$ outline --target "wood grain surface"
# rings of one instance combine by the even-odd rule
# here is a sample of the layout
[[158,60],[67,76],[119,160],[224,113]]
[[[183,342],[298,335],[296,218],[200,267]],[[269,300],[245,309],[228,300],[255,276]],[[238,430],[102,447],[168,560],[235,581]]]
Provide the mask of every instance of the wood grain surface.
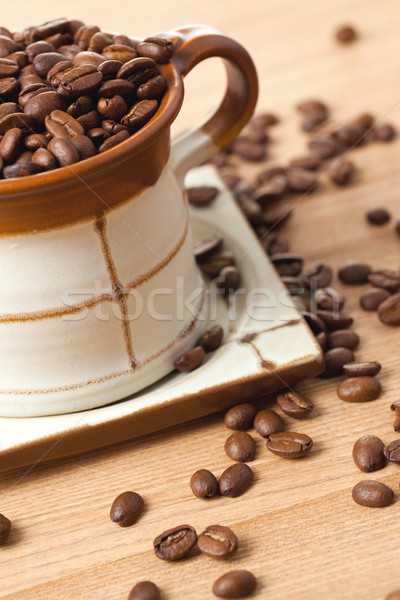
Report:
[[[315,401],[315,416],[301,423],[287,419],[288,426],[311,435],[316,446],[309,457],[301,461],[285,461],[267,453],[263,440],[257,438],[257,456],[254,462],[255,483],[243,497],[201,501],[192,496],[187,482],[197,468],[210,468],[217,476],[231,463],[222,450],[227,432],[219,415],[89,455],[2,474],[0,486],[0,510],[14,522],[8,543],[1,549],[0,598],[24,600],[76,599],[124,600],[136,581],[150,578],[162,588],[163,599],[211,600],[212,582],[227,569],[240,568],[252,569],[260,583],[255,597],[276,600],[337,600],[378,600],[400,585],[398,542],[399,501],[384,510],[358,507],[351,498],[351,487],[362,478],[380,479],[399,493],[400,473],[395,464],[365,477],[352,463],[352,444],[361,434],[378,434],[386,443],[395,438],[390,403],[399,399],[399,330],[381,325],[375,315],[358,310],[359,288],[346,289],[347,311],[355,316],[355,329],[362,339],[357,358],[381,360],[383,367],[380,377],[384,391],[380,399],[367,405],[349,405],[337,399],[335,381],[312,380],[298,386]],[[18,5],[8,0],[2,3],[2,24],[14,29],[68,13],[112,30],[144,36],[191,22],[204,22],[218,27],[245,45],[257,64],[261,82],[260,108],[277,112],[283,122],[272,131],[270,158],[278,160],[304,153],[306,136],[300,132],[294,104],[314,95],[328,102],[336,120],[348,120],[366,109],[400,126],[399,13],[397,0],[323,0],[216,1],[170,0],[166,2],[121,0],[117,3],[72,0],[59,2],[19,0]],[[356,184],[337,191],[324,179],[318,191],[300,201],[286,230],[295,249],[310,262],[320,258],[336,268],[347,259],[368,260],[373,266],[399,266],[400,241],[393,232],[393,223],[378,229],[365,224],[365,209],[376,204],[386,206],[400,220],[400,142],[373,144],[351,152],[360,173]],[[166,529],[187,522],[199,530],[213,522],[231,526],[241,542],[237,556],[226,565],[197,554],[176,564],[165,564],[153,556],[152,539]],[[187,100],[175,130],[179,132],[203,118],[222,93],[222,68],[212,61],[189,76]],[[136,526],[120,530],[107,516],[113,497],[130,488],[145,497],[146,511]],[[351,46],[337,46],[332,33],[342,21],[356,24],[361,38]],[[251,165],[243,173],[252,178],[257,169]]]

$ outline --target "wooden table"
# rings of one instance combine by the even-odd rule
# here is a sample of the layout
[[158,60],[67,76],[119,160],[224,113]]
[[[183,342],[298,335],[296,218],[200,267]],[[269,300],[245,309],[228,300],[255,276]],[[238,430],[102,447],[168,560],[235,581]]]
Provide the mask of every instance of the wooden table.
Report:
[[[261,439],[257,439],[258,451],[254,464],[255,483],[245,495],[236,499],[217,498],[204,502],[192,497],[188,484],[191,474],[201,466],[220,474],[230,463],[222,448],[227,434],[220,414],[136,441],[90,454],[1,475],[0,511],[13,519],[13,531],[6,546],[1,549],[0,596],[8,599],[29,600],[125,599],[134,582],[148,578],[160,584],[164,599],[186,598],[193,600],[211,598],[212,581],[229,568],[249,568],[259,578],[258,598],[294,600],[363,598],[378,600],[400,585],[398,542],[399,502],[382,510],[359,507],[351,500],[351,487],[364,477],[352,463],[352,445],[361,434],[374,433],[387,442],[395,438],[390,402],[399,399],[399,330],[381,325],[375,315],[358,310],[359,289],[347,289],[347,311],[356,316],[355,328],[363,339],[356,357],[382,361],[383,396],[374,403],[354,406],[338,400],[335,381],[312,380],[298,386],[314,400],[317,416],[302,423],[288,424],[311,435],[316,444],[311,456],[303,461],[285,461],[268,454]],[[277,111],[283,122],[273,130],[270,156],[278,160],[304,153],[305,143],[293,106],[301,99],[316,96],[328,102],[336,119],[348,120],[366,109],[399,125],[399,16],[397,0],[371,1],[313,0],[193,1],[120,0],[118,4],[71,0],[62,4],[43,0],[20,0],[2,7],[2,24],[15,28],[68,13],[110,29],[144,36],[190,22],[208,22],[245,44],[256,61],[261,79],[260,109]],[[320,258],[336,267],[349,258],[365,260],[376,266],[398,266],[400,242],[393,232],[393,223],[380,229],[366,225],[364,214],[369,205],[383,204],[400,220],[399,142],[366,146],[351,153],[360,173],[359,183],[340,191],[324,181],[319,191],[301,201],[286,229],[294,248],[311,261]],[[166,528],[186,522],[200,530],[213,522],[231,526],[241,540],[236,558],[225,565],[197,555],[178,564],[164,564],[153,556],[152,539]],[[222,69],[212,61],[188,78],[188,98],[175,130],[183,129],[204,116],[220,95]],[[140,492],[146,500],[146,512],[135,526],[124,530],[111,523],[107,513],[114,496],[128,488]],[[361,34],[360,40],[349,47],[338,46],[333,39],[332,30],[344,21],[355,23]],[[398,492],[400,477],[395,464],[367,477],[388,483]]]

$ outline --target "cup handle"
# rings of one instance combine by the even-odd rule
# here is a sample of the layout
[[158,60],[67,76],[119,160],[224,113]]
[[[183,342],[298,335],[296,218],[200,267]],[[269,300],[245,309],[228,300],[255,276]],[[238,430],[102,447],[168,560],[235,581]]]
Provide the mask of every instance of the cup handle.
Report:
[[224,60],[227,76],[227,87],[223,100],[215,112],[203,123],[198,127],[182,135],[172,143],[171,154],[171,164],[179,183],[183,184],[184,177],[188,170],[212,157],[216,152],[235,138],[252,116],[258,98],[258,80],[256,71],[253,61],[247,52],[241,45],[212,27],[201,25],[195,25],[184,27],[168,32],[168,36],[175,45],[175,49],[172,61],[180,72],[183,78],[200,62],[211,57],[220,57]]

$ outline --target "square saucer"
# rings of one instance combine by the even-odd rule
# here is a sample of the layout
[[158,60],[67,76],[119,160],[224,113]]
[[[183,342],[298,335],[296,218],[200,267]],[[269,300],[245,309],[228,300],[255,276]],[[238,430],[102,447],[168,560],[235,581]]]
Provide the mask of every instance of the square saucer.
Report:
[[221,180],[215,168],[211,166],[203,166],[188,172],[185,186],[214,185],[222,191],[209,206],[201,208],[190,207],[190,219],[194,240],[200,241],[216,233],[223,236],[225,247],[233,252],[242,277],[242,290],[229,305],[217,292],[215,284],[208,282],[210,306],[209,324],[221,323],[225,332],[224,342],[219,349],[209,354],[199,368],[189,373],[172,373],[155,384],[131,396],[109,405],[78,413],[41,417],[19,418],[0,418],[0,471],[79,453],[137,437],[225,409],[239,402],[275,391],[302,379],[318,374],[323,369],[323,357],[318,344],[292,302],[290,297],[231,194]]

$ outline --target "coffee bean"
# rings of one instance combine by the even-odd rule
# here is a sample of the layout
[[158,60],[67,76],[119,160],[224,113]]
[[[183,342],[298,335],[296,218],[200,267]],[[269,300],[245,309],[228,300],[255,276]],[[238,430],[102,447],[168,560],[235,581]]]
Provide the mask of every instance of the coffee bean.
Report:
[[254,405],[249,403],[244,403],[233,407],[226,413],[224,419],[224,423],[227,428],[239,431],[245,430],[251,427],[253,423],[256,413],[256,409]]
[[141,100],[144,99],[157,99],[162,95],[165,90],[166,86],[166,80],[161,75],[157,75],[137,87],[136,92],[137,97]]
[[101,53],[105,47],[110,45],[113,41],[111,37],[102,32],[96,32],[90,39],[88,46],[88,51],[97,53],[101,54]]
[[205,498],[214,497],[217,492],[218,488],[218,484],[217,480],[213,474],[209,471],[205,469],[200,469],[193,474],[190,480],[190,486],[193,493],[196,497],[201,498]]
[[314,294],[313,299],[319,309],[327,311],[328,310],[333,310],[337,311],[342,309],[345,303],[345,297],[333,288],[327,287],[325,288],[317,289]]
[[281,280],[288,290],[290,295],[294,296],[298,295],[302,295],[304,292],[304,287],[301,278],[297,277],[285,276],[281,276]]
[[315,189],[318,180],[314,172],[304,169],[297,167],[289,167],[286,171],[286,181],[288,186],[292,191],[303,192],[309,192]]
[[181,372],[188,372],[193,370],[200,366],[203,361],[205,356],[205,352],[203,348],[198,346],[181,355],[175,362],[174,365],[175,369]]
[[124,99],[120,95],[116,95],[111,98],[100,98],[97,107],[98,112],[104,116],[109,119],[113,119],[118,120],[126,113],[127,109],[127,105]]
[[365,141],[365,129],[355,124],[350,124],[341,127],[337,130],[336,135],[337,139],[348,148],[360,145]]
[[328,116],[326,110],[322,109],[314,109],[316,110],[308,111],[305,115],[302,124],[303,131],[309,132],[313,131],[319,127],[323,123],[327,120]]
[[275,254],[271,256],[271,261],[278,273],[282,276],[296,276],[300,274],[303,267],[303,260],[301,256],[293,254],[285,253],[280,254]]
[[47,81],[52,87],[56,88],[60,85],[62,77],[69,71],[74,68],[74,64],[70,61],[61,61],[49,70],[46,77]]
[[277,175],[281,175],[285,176],[286,171],[284,167],[280,166],[276,166],[272,167],[269,167],[260,172],[257,177],[257,184],[259,185],[263,185],[268,182],[271,178],[276,176]]
[[158,72],[156,62],[149,58],[141,57],[130,60],[122,65],[117,74],[118,79],[128,80],[136,89],[143,84],[156,76]]
[[75,135],[70,139],[78,151],[79,156],[80,160],[84,160],[84,159],[92,157],[96,154],[96,148],[94,144],[91,139],[87,136],[78,134],[79,135]]
[[271,434],[279,432],[283,432],[285,428],[284,422],[280,415],[271,409],[265,409],[257,413],[254,420],[254,427],[261,436],[265,438]]
[[389,222],[391,218],[390,213],[385,208],[381,207],[373,207],[367,211],[366,216],[369,223],[373,225],[383,225]]
[[339,268],[338,274],[339,278],[342,282],[346,284],[357,285],[364,284],[368,282],[368,277],[372,271],[371,267],[366,264],[358,262],[348,262]]
[[359,336],[356,332],[343,329],[345,330],[337,330],[329,333],[328,338],[328,343],[330,348],[347,348],[353,350],[358,347],[360,340]]
[[226,573],[217,579],[214,584],[212,590],[215,596],[228,599],[233,598],[244,598],[251,595],[256,588],[257,584],[256,580],[253,574],[246,570],[235,570]]
[[211,352],[219,348],[222,342],[224,333],[223,328],[219,325],[215,325],[206,331],[197,342],[197,346],[201,346],[206,353]]
[[32,134],[27,136],[24,140],[24,144],[26,148],[33,151],[38,149],[39,148],[43,148],[47,147],[48,141],[44,135],[42,134]]
[[337,390],[337,394],[339,398],[347,402],[355,403],[368,402],[375,400],[381,395],[381,385],[379,381],[373,377],[367,376],[352,376],[340,384]]
[[324,111],[328,114],[328,109],[325,103],[324,103],[319,100],[313,99],[308,99],[310,100],[305,100],[297,104],[296,108],[300,112],[304,114],[311,112],[319,111]]
[[372,130],[372,134],[375,140],[379,141],[386,142],[393,140],[396,136],[396,131],[394,127],[390,124],[386,123],[381,123],[374,126]]
[[200,206],[200,207],[209,205],[219,194],[219,189],[213,186],[202,185],[204,186],[191,187],[186,189],[186,191],[189,203],[195,206]]
[[369,480],[365,480],[358,483],[353,487],[352,496],[355,502],[363,506],[372,507],[385,507],[390,505],[393,500],[393,490],[381,482]]
[[353,179],[355,174],[355,170],[354,165],[351,161],[347,160],[342,160],[334,166],[331,170],[330,175],[332,182],[340,186],[344,186],[349,184]]
[[238,539],[231,529],[227,527],[218,525],[211,525],[204,530],[198,537],[197,544],[200,551],[204,554],[212,558],[219,559],[227,559],[234,555],[238,547]]
[[250,122],[242,131],[240,135],[235,140],[242,140],[252,142],[259,144],[266,144],[269,140],[269,136],[265,128],[257,128],[253,126]]
[[202,241],[197,243],[194,248],[194,255],[197,261],[201,263],[209,258],[214,254],[220,251],[222,247],[223,243],[223,239],[220,235],[216,234]]
[[122,96],[131,96],[135,89],[133,83],[124,79],[112,79],[103,82],[99,88],[97,92],[101,98],[112,98],[117,95]]
[[24,107],[25,114],[31,116],[35,123],[39,125],[44,125],[46,117],[53,111],[62,111],[65,107],[65,101],[55,91],[48,91],[30,98]]
[[17,164],[25,164],[31,162],[33,153],[30,151],[26,151],[19,154],[14,163],[14,165]]
[[276,114],[268,113],[259,113],[251,119],[251,125],[256,128],[258,127],[263,128],[267,128],[275,125],[279,123],[279,119]]
[[174,561],[182,558],[187,555],[197,542],[197,534],[193,527],[189,525],[181,525],[181,526],[170,529],[156,537],[153,543],[155,553],[157,557],[163,560]]
[[16,78],[12,77],[4,77],[0,79],[0,99],[8,99],[18,93],[19,89],[19,83]]
[[10,533],[11,527],[11,522],[8,518],[1,514],[0,515],[0,546],[4,545]]
[[70,139],[65,137],[54,137],[49,143],[47,149],[54,155],[58,162],[61,167],[70,165],[75,163],[79,161],[79,154],[76,148]]
[[398,293],[390,296],[379,305],[378,310],[378,315],[380,320],[385,324],[392,326],[400,326],[400,293]]
[[364,310],[371,311],[375,311],[382,302],[387,299],[390,295],[390,291],[382,289],[376,288],[370,288],[363,292],[360,298],[360,305]]
[[90,112],[93,107],[93,103],[91,97],[86,95],[82,95],[84,96],[80,96],[73,102],[70,105],[67,109],[67,113],[76,118],[77,118]]
[[43,40],[42,40],[31,43],[25,49],[26,54],[28,59],[30,63],[33,63],[36,56],[45,53],[54,52],[55,48],[53,44]]
[[371,129],[375,120],[374,116],[369,113],[361,113],[360,115],[352,120],[351,123],[359,126],[363,128],[366,132]]
[[256,447],[254,439],[246,432],[239,431],[230,435],[227,439],[224,446],[227,456],[231,458],[232,460],[240,462],[248,462],[254,460],[255,456]]
[[40,53],[34,58],[33,63],[34,68],[37,74],[44,79],[45,79],[47,75],[51,68],[55,65],[60,62],[65,61],[65,56],[58,52],[52,52]]
[[350,349],[342,347],[336,347],[324,353],[325,361],[325,369],[321,376],[325,378],[331,378],[336,377],[343,374],[343,365],[348,363],[354,361],[354,354]]
[[[98,147],[98,152],[101,153],[110,149],[114,147],[129,137],[129,132],[126,130],[122,130],[108,138],[104,140],[102,144]],[[83,119],[80,116],[79,119]],[[104,137],[106,137],[105,135],[104,133]]]
[[4,58],[11,53],[15,52],[19,49],[16,43],[10,38],[8,36],[0,35],[0,58]]
[[8,115],[13,114],[19,111],[19,108],[17,104],[13,102],[3,102],[5,103],[0,103],[0,119]]
[[397,590],[390,593],[386,596],[385,595],[385,600],[400,600],[400,590]]
[[265,144],[258,143],[249,141],[244,139],[236,139],[231,145],[232,152],[239,156],[245,160],[252,162],[260,162],[264,160],[266,156],[266,149]]
[[102,74],[94,66],[85,64],[80,66],[75,67],[67,72],[62,76],[60,84],[57,89],[59,94],[67,98],[72,98],[82,96],[94,91],[100,86],[102,79]]
[[328,334],[325,332],[321,332],[316,335],[316,339],[319,345],[322,350],[325,350],[328,340]]
[[353,449],[353,458],[356,465],[362,472],[373,472],[382,469],[386,464],[386,458],[384,455],[384,445],[381,439],[373,435],[364,435],[355,442]]
[[398,221],[395,226],[395,230],[396,234],[400,237],[400,221]]
[[326,332],[327,329],[324,321],[314,314],[307,311],[303,312],[302,311],[302,315],[314,335],[316,335],[322,332]]
[[346,44],[352,42],[356,40],[358,36],[357,32],[353,26],[349,25],[343,25],[337,30],[335,35],[338,42]]
[[112,521],[117,523],[121,527],[128,527],[134,524],[140,517],[144,509],[144,502],[142,497],[138,493],[130,491],[122,493],[116,497],[112,504],[110,511],[110,517]]
[[143,581],[136,584],[132,589],[128,597],[128,600],[161,600],[161,597],[159,589],[153,582],[149,581]]
[[132,106],[130,110],[123,118],[121,122],[124,125],[135,131],[140,128],[148,122],[156,112],[158,108],[158,102],[155,100],[141,100]]
[[368,376],[372,377],[378,374],[381,370],[381,363],[374,361],[367,362],[356,361],[343,365],[343,373],[349,377]]
[[303,280],[307,288],[311,289],[320,288],[327,288],[330,284],[332,280],[332,270],[329,265],[319,262],[310,265],[306,270],[303,277]]
[[382,269],[372,271],[368,277],[369,282],[374,286],[380,288],[387,290],[394,293],[400,290],[400,270]]
[[100,31],[99,27],[95,26],[87,25],[82,25],[75,33],[74,37],[74,41],[82,50],[86,50],[88,47],[91,39],[96,33]]
[[280,199],[287,188],[287,184],[286,175],[276,174],[254,192],[253,197],[256,202],[262,207],[266,207],[270,204]]
[[256,200],[249,196],[242,195],[238,200],[239,205],[245,216],[248,220],[253,226],[262,224],[262,210],[260,206]]
[[319,157],[315,155],[310,154],[301,157],[295,158],[290,161],[290,166],[303,168],[310,170],[318,170],[321,165],[321,161]]
[[23,135],[21,129],[17,128],[12,128],[7,131],[2,139],[0,143],[0,154],[4,162],[9,163],[13,162],[18,154],[21,141]]
[[227,266],[222,268],[218,275],[217,284],[218,288],[222,289],[224,294],[228,296],[232,293],[239,289],[241,282],[241,275],[239,270],[234,266]]
[[400,462],[400,439],[397,439],[385,446],[384,450],[384,454],[387,459],[393,462]]
[[353,318],[345,314],[340,312],[336,313],[329,311],[318,310],[317,315],[325,324],[329,331],[333,331],[347,328],[351,326],[354,320]]
[[280,235],[275,233],[271,233],[266,235],[259,240],[263,248],[269,256],[271,256],[288,252],[289,248],[289,244],[287,240]]
[[[100,115],[97,110],[93,110],[80,116],[76,119],[84,129],[85,133],[99,126],[100,122]],[[129,135],[122,138],[125,139],[130,136]],[[120,142],[115,141],[114,144],[115,145]],[[127,133],[127,129],[125,127],[124,131]],[[122,139],[118,141],[123,141]]]
[[131,46],[123,45],[112,44],[107,46],[103,49],[102,54],[103,59],[112,60],[117,60],[123,63],[126,63],[137,57],[137,52]]
[[277,395],[277,402],[282,411],[287,415],[293,418],[302,419],[308,416],[312,411],[314,407],[312,401],[298,392],[288,390]]
[[395,411],[395,420],[393,424],[393,427],[396,432],[400,431],[400,405],[397,403],[393,403],[391,406],[391,410]]
[[39,148],[32,154],[32,162],[37,164],[41,166],[46,171],[54,169],[56,166],[56,161],[54,156],[45,148]]
[[220,494],[224,496],[237,497],[241,495],[247,491],[253,482],[254,476],[252,469],[247,464],[240,462],[241,463],[236,463],[226,469],[220,477],[218,484]]
[[20,177],[23,177],[40,173],[44,170],[42,166],[38,164],[30,162],[24,163],[16,163],[3,168],[3,175],[5,179]]
[[76,135],[83,135],[85,131],[82,125],[73,117],[67,113],[61,110],[54,110],[45,117],[45,126],[48,132],[54,137],[70,138]]
[[274,433],[269,435],[267,439],[266,446],[269,451],[283,458],[290,459],[303,457],[308,455],[312,449],[313,443],[312,439],[305,434],[292,432],[281,432],[279,433]]
[[8,58],[0,58],[0,78],[8,77],[17,75],[19,71],[19,67],[17,63],[13,60],[11,60]]
[[115,78],[117,73],[123,64],[121,61],[115,60],[106,60],[99,64],[97,68],[103,75],[103,81]]
[[149,57],[158,63],[164,63],[169,61],[173,54],[174,49],[174,45],[170,40],[157,36],[147,38],[141,42],[136,46],[136,51],[140,56]]
[[309,141],[308,146],[312,153],[323,159],[327,158],[331,158],[337,155],[340,151],[340,145],[337,139],[333,135],[329,134],[318,134]]

